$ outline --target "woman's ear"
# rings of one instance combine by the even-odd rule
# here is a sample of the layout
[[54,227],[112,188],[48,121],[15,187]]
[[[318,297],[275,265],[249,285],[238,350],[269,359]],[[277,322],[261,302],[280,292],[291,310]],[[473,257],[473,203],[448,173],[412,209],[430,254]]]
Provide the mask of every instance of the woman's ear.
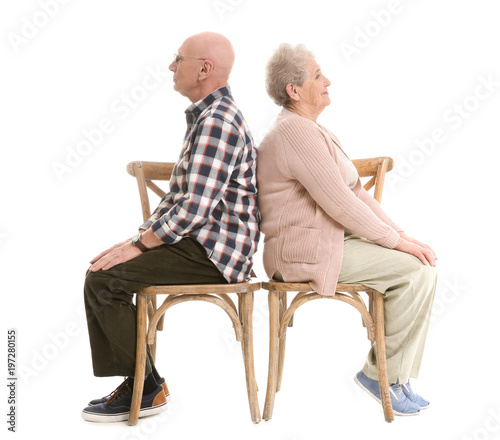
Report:
[[297,88],[294,84],[291,83],[286,86],[286,91],[292,100],[297,101],[301,98],[300,97],[298,93]]

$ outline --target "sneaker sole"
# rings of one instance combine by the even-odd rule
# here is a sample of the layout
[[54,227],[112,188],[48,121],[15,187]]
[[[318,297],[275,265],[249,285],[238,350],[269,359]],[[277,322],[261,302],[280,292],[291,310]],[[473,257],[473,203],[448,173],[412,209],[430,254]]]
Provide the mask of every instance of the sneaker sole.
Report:
[[[382,405],[382,403],[381,399],[377,397],[369,390],[358,380],[357,375],[356,377],[355,375],[354,380],[359,387],[381,405]],[[403,413],[396,411],[393,407],[393,411],[394,415],[403,416],[415,416],[419,414],[419,412],[413,413]]]
[[[109,415],[86,412],[84,409],[82,412],[82,418],[87,421],[94,422],[110,422],[127,421],[129,418],[130,411]],[[168,409],[166,401],[160,405],[150,408],[145,408],[140,410],[139,414],[139,418],[155,415],[160,413]]]

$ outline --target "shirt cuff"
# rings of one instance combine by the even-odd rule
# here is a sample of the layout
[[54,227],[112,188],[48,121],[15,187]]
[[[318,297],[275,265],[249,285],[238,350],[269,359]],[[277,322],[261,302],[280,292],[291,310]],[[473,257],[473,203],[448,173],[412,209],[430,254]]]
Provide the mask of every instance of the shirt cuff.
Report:
[[148,220],[143,223],[139,228],[139,229],[143,229],[145,230],[149,229],[154,222],[153,221],[148,219]]
[[154,223],[151,227],[155,235],[166,244],[174,244],[180,241],[183,237],[176,234],[171,230],[160,220],[159,220]]

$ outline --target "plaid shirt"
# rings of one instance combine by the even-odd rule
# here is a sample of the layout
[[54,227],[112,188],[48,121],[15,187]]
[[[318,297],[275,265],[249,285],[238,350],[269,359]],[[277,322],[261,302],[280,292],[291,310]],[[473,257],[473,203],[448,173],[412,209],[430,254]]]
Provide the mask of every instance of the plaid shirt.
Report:
[[210,259],[229,282],[242,282],[249,277],[252,265],[252,256],[256,250],[259,238],[256,178],[256,150],[248,126],[234,101],[229,87],[223,87],[190,106],[186,111],[187,129],[181,154],[173,170],[170,185],[170,192],[165,195],[152,215],[140,228],[145,229],[152,227],[155,234],[166,244],[175,244],[188,235],[203,245]]

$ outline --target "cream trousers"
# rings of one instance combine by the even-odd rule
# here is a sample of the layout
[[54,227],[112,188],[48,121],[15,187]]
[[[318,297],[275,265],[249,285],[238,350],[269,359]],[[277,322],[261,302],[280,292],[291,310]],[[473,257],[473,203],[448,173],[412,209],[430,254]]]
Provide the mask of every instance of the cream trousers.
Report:
[[[420,367],[428,329],[436,285],[437,274],[434,267],[422,264],[419,259],[412,255],[395,250],[382,247],[356,235],[347,235],[344,242],[344,251],[339,283],[361,283],[384,294],[386,350],[388,377],[389,383],[407,383],[410,377],[417,378]],[[368,354],[363,371],[371,379],[378,380],[376,361],[376,348],[374,343]]]

